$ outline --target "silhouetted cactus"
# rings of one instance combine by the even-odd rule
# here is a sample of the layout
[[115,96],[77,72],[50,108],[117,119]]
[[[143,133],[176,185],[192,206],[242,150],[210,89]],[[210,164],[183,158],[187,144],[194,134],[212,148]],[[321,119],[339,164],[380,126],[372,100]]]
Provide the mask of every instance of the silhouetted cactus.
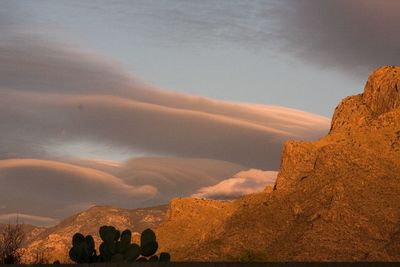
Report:
[[72,245],[73,245],[69,252],[70,259],[77,263],[91,263],[96,262],[98,261],[98,257],[96,253],[94,240],[92,236],[88,235],[85,238],[81,233],[77,233],[73,236],[72,241]]
[[150,257],[155,254],[158,248],[158,243],[157,243],[155,234],[151,229],[147,229],[142,232],[140,240],[140,254],[146,257]]
[[159,258],[159,262],[169,262],[170,260],[170,254],[166,252],[161,252]]
[[100,246],[100,260],[103,262],[110,262],[108,261],[117,262],[131,262],[136,260],[140,255],[140,247],[136,244],[131,244],[131,231],[127,230],[123,231],[121,235],[117,229],[111,226],[102,226],[99,231],[101,239],[104,241]]
[[131,242],[132,234],[130,230],[126,230],[121,233],[115,228],[112,226],[102,226],[99,230],[99,234],[103,242],[101,243],[99,249],[100,253],[97,257],[93,238],[90,235],[85,237],[79,233],[75,234],[72,241],[73,245],[70,251],[70,259],[77,263],[108,262],[115,262],[154,261],[166,262],[170,261],[170,257],[169,253],[163,252],[158,256],[154,254],[157,252],[158,246],[155,233],[151,229],[147,229],[142,232],[140,240],[140,245]]

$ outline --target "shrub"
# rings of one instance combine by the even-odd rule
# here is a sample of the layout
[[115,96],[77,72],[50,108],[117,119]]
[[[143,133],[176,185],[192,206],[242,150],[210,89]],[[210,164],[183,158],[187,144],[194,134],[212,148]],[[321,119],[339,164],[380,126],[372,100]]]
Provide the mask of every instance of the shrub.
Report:
[[22,227],[23,225],[18,222],[18,219],[15,224],[7,224],[4,228],[0,233],[0,263],[5,264],[15,264],[20,263],[21,257],[21,246],[25,236]]

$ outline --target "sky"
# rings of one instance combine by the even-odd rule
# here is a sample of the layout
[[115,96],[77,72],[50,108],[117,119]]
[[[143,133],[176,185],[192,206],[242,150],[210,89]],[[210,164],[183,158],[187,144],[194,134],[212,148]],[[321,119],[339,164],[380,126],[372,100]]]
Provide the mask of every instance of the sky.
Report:
[[361,93],[369,73],[381,65],[395,65],[400,61],[400,35],[398,30],[400,2],[396,0],[333,0],[329,1],[307,0],[204,0],[96,0],[1,0],[0,5],[0,201],[0,223],[18,214],[32,224],[51,225],[63,218],[93,205],[112,205],[128,208],[142,207],[167,203],[172,197],[185,196],[226,199],[261,190],[267,185],[272,185],[277,174],[283,143],[288,139],[315,140],[327,133],[334,108],[344,96]]
[[[118,61],[131,73],[157,86],[177,91],[225,100],[287,106],[330,117],[338,101],[346,95],[357,93],[363,86],[367,74],[376,67],[376,63],[371,61],[363,70],[348,68],[344,72],[338,62],[332,61],[337,56],[331,56],[323,65],[314,63],[318,60],[323,61],[327,53],[335,53],[335,46],[347,41],[348,34],[338,29],[330,29],[335,36],[327,37],[326,43],[314,44],[305,40],[296,40],[312,35],[314,31],[323,32],[329,27],[341,27],[340,23],[329,25],[319,25],[322,18],[317,10],[329,9],[331,17],[323,17],[324,20],[342,20],[344,15],[353,15],[351,11],[337,10],[341,8],[351,8],[342,1],[333,1],[320,5],[315,0],[301,1],[191,1],[167,0],[153,1],[127,0],[95,1],[33,0],[12,1],[4,0],[1,5],[9,5],[15,17],[15,24],[24,28],[29,24],[29,32],[40,34],[42,38],[93,51]],[[356,32],[355,22],[364,27],[361,21],[344,21],[344,27],[350,24]],[[351,5],[356,7],[369,5],[356,0]],[[316,51],[305,51],[304,45],[315,46]],[[354,37],[354,46],[359,42],[364,46],[363,39]],[[313,14],[315,21],[305,21],[309,13]],[[302,27],[310,27],[306,33]],[[354,13],[363,12],[362,8]],[[314,10],[308,7],[312,3]],[[345,57],[342,61],[350,61]],[[368,0],[363,2],[378,2]]]

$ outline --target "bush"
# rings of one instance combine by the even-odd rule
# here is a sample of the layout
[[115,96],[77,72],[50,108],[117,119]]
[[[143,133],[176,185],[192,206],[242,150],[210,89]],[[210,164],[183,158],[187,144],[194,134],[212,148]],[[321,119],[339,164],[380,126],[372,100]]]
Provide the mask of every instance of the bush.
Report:
[[15,224],[7,224],[4,228],[0,233],[0,264],[16,264],[20,263],[21,259],[21,246],[25,236],[22,228],[23,224],[19,224],[18,219]]

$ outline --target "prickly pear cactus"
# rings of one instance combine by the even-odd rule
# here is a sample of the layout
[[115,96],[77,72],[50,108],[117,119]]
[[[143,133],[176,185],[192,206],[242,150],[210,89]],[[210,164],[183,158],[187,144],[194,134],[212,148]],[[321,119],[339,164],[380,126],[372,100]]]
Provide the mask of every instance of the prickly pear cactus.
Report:
[[92,236],[88,235],[85,237],[81,234],[80,233],[76,233],[73,237],[72,241],[72,245],[73,245],[69,252],[70,259],[77,263],[91,263],[96,262],[98,261],[98,257],[96,253],[94,240]]
[[100,236],[103,242],[100,246],[100,261],[105,262],[132,262],[136,260],[140,255],[140,247],[136,244],[131,244],[131,237],[132,235],[130,230],[126,230],[121,233],[118,230],[111,226],[102,226],[99,230]]
[[151,261],[157,261],[166,262],[170,261],[170,257],[169,253],[163,252],[159,256],[155,255],[158,249],[158,244],[156,240],[156,236],[154,232],[150,229],[147,229],[142,232],[140,240],[140,252],[143,257],[145,257],[146,260]]
[[159,256],[159,262],[170,262],[170,258],[171,258],[169,253],[163,252],[161,252]]
[[141,255],[145,256],[146,257],[150,257],[155,254],[158,248],[158,244],[156,240],[156,236],[154,232],[150,229],[147,229],[142,232],[140,240]]
[[147,229],[142,232],[140,240],[140,245],[131,242],[132,234],[130,230],[126,230],[121,233],[114,226],[102,226],[99,230],[99,234],[103,242],[99,246],[100,255],[97,256],[95,248],[95,244],[92,236],[88,236],[84,237],[81,233],[74,234],[72,242],[73,246],[69,253],[70,257],[74,262],[79,263],[108,262],[133,262],[135,261],[166,262],[170,261],[170,257],[169,253],[163,252],[158,256],[156,254],[158,247],[155,233],[151,229]]

